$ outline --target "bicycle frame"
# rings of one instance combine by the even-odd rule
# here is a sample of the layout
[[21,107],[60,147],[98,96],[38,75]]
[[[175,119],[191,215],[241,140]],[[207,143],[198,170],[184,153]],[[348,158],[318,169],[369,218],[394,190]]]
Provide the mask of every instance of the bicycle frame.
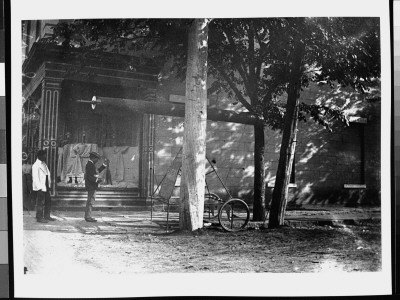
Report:
[[[212,169],[212,170],[205,174],[206,176],[215,172],[216,175],[218,179],[224,188],[228,195],[230,200],[232,197],[232,196],[227,188],[218,174],[216,169],[215,169],[213,165],[208,158],[207,156],[206,158],[210,165]],[[209,194],[209,192],[208,185],[206,179],[206,187]]]

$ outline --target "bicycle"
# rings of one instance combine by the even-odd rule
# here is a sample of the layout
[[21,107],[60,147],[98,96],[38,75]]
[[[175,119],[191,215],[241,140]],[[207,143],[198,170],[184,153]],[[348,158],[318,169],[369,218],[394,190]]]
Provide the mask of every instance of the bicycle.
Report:
[[[218,218],[218,222],[225,231],[235,232],[244,229],[248,223],[250,218],[250,211],[248,206],[245,201],[237,198],[233,198],[229,191],[218,174],[210,160],[206,157],[213,171],[206,173],[206,176],[214,172],[227,193],[229,197],[227,201],[222,200],[216,193],[210,193],[207,182],[206,185],[207,192],[205,195],[204,208],[204,212],[208,214],[208,220],[211,221],[217,217]],[[161,201],[167,205],[167,231],[169,226],[169,220],[170,200],[174,186],[182,165],[182,148],[178,153],[167,172],[157,186],[154,192],[151,193],[151,221],[153,218],[153,200],[156,193],[159,189],[159,201]],[[217,211],[217,215],[215,215],[215,211]],[[154,168],[153,171],[153,179],[154,175]]]
[[205,206],[204,212],[207,213],[208,211],[208,220],[210,221],[215,218],[215,210],[217,210],[218,221],[222,228],[226,231],[234,232],[239,231],[245,228],[249,221],[250,217],[250,211],[248,206],[245,201],[238,198],[233,198],[228,189],[223,182],[210,160],[206,157],[212,169],[210,172],[206,173],[206,176],[210,174],[215,172],[216,175],[229,197],[227,201],[222,200],[218,195],[214,193],[210,193],[208,185],[206,179],[206,186],[207,192],[205,195],[204,207]]

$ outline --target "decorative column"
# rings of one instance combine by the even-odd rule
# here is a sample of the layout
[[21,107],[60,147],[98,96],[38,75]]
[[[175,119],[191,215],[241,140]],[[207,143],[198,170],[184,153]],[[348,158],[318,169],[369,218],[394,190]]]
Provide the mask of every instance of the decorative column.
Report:
[[153,180],[154,168],[154,128],[155,118],[154,114],[143,114],[143,139],[142,137],[143,144],[142,151],[141,186],[141,196],[149,199],[154,188]]
[[[149,199],[153,191],[154,187],[154,180],[153,176],[154,172],[154,134],[155,114],[143,114],[143,124],[142,149],[141,172],[141,179],[140,183],[141,187],[141,197]],[[150,102],[155,102],[157,99],[157,90],[156,85],[152,87],[147,87],[143,92],[143,99]]]
[[52,195],[55,195],[56,191],[57,158],[58,154],[57,136],[60,98],[61,92],[61,80],[52,79],[50,80],[45,78],[42,82],[41,111],[41,115],[39,133],[39,147],[42,149],[47,150],[47,162],[51,175],[51,179]]

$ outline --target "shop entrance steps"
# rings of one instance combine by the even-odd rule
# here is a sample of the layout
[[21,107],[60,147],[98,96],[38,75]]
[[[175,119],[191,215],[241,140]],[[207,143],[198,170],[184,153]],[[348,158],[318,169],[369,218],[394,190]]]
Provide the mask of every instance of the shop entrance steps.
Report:
[[[96,201],[93,207],[94,210],[105,210],[109,209],[118,210],[135,210],[137,211],[150,209],[146,205],[146,199],[140,196],[139,189],[121,189],[103,188],[96,191]],[[87,197],[87,191],[83,188],[59,188],[57,191],[57,195],[52,197],[52,210],[84,210],[85,208]]]

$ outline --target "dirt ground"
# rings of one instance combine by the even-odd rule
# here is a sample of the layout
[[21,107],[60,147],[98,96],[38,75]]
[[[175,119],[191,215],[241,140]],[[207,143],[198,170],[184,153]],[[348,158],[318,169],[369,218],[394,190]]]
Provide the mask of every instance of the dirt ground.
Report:
[[257,226],[251,226],[243,231],[234,233],[224,232],[219,226],[209,226],[195,232],[166,232],[160,229],[157,222],[141,221],[140,225],[146,224],[150,226],[141,226],[133,220],[123,224],[121,220],[103,218],[93,225],[79,219],[66,216],[60,213],[55,221],[37,228],[32,216],[24,216],[24,264],[27,274],[54,274],[54,272],[77,272],[104,274],[210,272],[223,273],[227,272],[248,273],[266,272],[281,273],[322,272],[328,271],[359,272],[379,271],[381,267],[381,233],[379,220],[362,222],[357,225],[319,226],[311,225],[286,226],[278,229],[264,229]]

